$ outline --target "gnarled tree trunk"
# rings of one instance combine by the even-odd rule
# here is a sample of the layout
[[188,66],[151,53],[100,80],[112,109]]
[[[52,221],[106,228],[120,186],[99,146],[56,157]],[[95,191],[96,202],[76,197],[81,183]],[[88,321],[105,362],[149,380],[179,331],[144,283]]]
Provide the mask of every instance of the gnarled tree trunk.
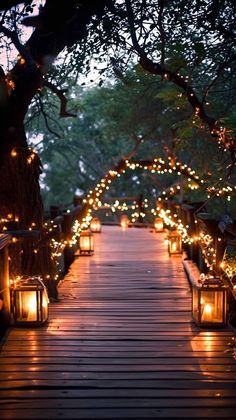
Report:
[[10,247],[10,274],[13,278],[19,275],[41,275],[48,287],[50,297],[57,297],[56,282],[50,277],[51,264],[50,247],[43,239],[44,226],[43,222],[44,213],[39,184],[39,178],[41,171],[41,164],[37,153],[28,147],[24,127],[24,118],[31,100],[37,90],[42,84],[42,76],[39,70],[30,68],[26,65],[17,64],[11,75],[12,85],[2,84],[2,94],[0,98],[1,119],[0,126],[0,209],[1,229],[10,231],[21,230],[26,231],[37,230],[41,232],[42,240],[36,238],[31,240],[17,237]]

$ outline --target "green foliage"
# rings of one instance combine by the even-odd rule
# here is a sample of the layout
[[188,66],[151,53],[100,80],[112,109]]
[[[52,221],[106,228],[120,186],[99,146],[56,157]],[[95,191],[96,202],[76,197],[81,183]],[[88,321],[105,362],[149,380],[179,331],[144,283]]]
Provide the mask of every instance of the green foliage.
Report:
[[[78,109],[77,118],[72,118],[58,122],[51,113],[59,105],[54,97],[49,98],[52,102],[47,111],[50,117],[49,121],[52,131],[59,134],[60,138],[46,131],[43,118],[39,119],[37,129],[43,133],[44,139],[41,155],[43,162],[46,166],[42,190],[46,208],[50,205],[67,204],[72,202],[74,195],[79,194],[85,195],[103,176],[106,172],[134,149],[138,140],[140,144],[132,158],[136,160],[146,159],[151,160],[157,156],[162,156],[165,160],[170,155],[191,166],[199,176],[205,179],[210,176],[214,185],[224,173],[224,158],[216,143],[210,140],[204,129],[200,128],[194,124],[191,110],[185,98],[179,95],[179,89],[173,88],[170,84],[142,71],[138,65],[132,70],[128,71],[123,80],[105,84],[101,87],[94,87],[89,89],[73,87],[73,94],[68,105],[69,109]],[[136,170],[129,171],[113,183],[108,194],[112,196],[137,196],[142,193],[151,200],[161,191],[175,182],[181,182],[175,174],[157,176],[146,171]],[[207,193],[201,188],[195,191],[189,190],[186,182],[184,189],[184,199],[191,201],[207,200]],[[225,200],[217,202],[209,200],[208,207],[221,212],[229,211],[234,206]],[[207,144],[207,153],[204,152]]]

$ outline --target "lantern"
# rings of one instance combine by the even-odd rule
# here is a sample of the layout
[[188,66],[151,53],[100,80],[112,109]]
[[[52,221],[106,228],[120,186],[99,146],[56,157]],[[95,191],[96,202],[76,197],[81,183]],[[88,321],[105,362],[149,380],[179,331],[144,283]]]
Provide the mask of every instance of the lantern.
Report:
[[227,288],[222,282],[219,278],[210,277],[198,283],[194,283],[192,286],[192,315],[194,320],[198,325],[209,326],[209,325],[222,326],[226,325],[227,319]]
[[88,230],[84,231],[83,230],[80,234],[79,243],[80,254],[83,255],[91,255],[94,251],[94,241],[93,234]]
[[20,325],[40,325],[46,321],[48,317],[48,304],[49,300],[46,288],[42,281],[39,277],[29,277],[29,278],[19,280],[13,288],[12,292],[12,296],[13,314],[15,324]]
[[177,231],[170,231],[168,235],[168,249],[169,255],[181,254],[182,252],[182,239],[181,234]]
[[122,228],[127,228],[129,225],[129,219],[127,215],[122,215],[120,220],[120,224]]
[[101,222],[99,218],[98,217],[94,217],[91,221],[90,226],[91,232],[96,233],[100,233],[101,231]]
[[163,232],[164,228],[164,223],[162,218],[155,218],[154,223],[155,232]]

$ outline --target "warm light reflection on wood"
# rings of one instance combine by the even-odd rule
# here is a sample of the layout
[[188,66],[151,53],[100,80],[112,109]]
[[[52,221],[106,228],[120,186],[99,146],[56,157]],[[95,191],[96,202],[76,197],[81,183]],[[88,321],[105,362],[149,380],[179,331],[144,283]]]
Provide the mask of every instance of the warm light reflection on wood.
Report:
[[[211,332],[207,332],[207,334],[203,336],[203,339],[199,341],[200,335],[195,336],[191,341],[191,347],[193,351],[212,352],[214,351],[214,346],[213,346],[215,338],[213,334]],[[200,364],[201,370],[201,372],[206,375],[210,374],[209,373],[209,372],[205,370],[205,364],[201,365]],[[212,355],[208,353],[206,356],[209,357]]]

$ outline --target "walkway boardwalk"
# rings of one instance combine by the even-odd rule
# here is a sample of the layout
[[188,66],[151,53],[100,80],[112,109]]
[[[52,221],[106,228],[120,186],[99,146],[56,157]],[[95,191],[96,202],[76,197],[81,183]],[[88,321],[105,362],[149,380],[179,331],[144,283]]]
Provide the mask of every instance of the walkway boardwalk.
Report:
[[118,227],[103,227],[102,234],[95,234],[95,255],[76,258],[71,270],[60,285],[60,302],[50,304],[50,318],[48,324],[43,327],[33,329],[11,328],[0,353],[0,419],[105,419],[115,420],[128,419],[159,419],[236,418],[236,364],[228,350],[228,344],[233,334],[230,329],[210,330],[196,328],[191,318],[191,297],[189,285],[183,270],[181,257],[169,257],[163,240],[166,234],[157,234],[143,228],[131,228],[125,231]]

